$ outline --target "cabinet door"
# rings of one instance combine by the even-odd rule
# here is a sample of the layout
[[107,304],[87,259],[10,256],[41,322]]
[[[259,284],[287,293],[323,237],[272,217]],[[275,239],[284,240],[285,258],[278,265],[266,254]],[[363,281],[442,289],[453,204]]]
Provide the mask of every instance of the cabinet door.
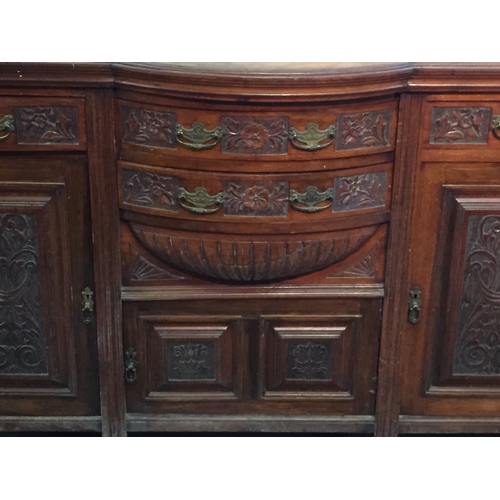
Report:
[[99,399],[94,322],[84,323],[82,315],[82,290],[87,287],[93,288],[86,160],[79,159],[2,157],[0,163],[0,415],[42,416],[47,415],[94,415],[99,413]]
[[414,324],[408,323],[404,332],[402,356],[403,380],[401,413],[411,415],[498,416],[500,409],[500,168],[499,164],[423,163],[418,176],[412,224],[409,277],[412,287],[419,286],[421,304],[420,319]]

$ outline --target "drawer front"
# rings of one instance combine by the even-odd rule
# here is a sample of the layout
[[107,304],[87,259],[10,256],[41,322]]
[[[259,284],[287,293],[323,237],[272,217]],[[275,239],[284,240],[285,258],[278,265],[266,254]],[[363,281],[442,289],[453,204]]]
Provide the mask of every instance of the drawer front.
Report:
[[223,224],[232,223],[242,224],[271,223],[298,223],[315,224],[325,220],[337,220],[350,216],[372,214],[387,211],[390,207],[392,176],[392,164],[381,164],[363,168],[304,174],[280,174],[254,175],[238,173],[213,173],[176,169],[151,167],[127,162],[119,162],[119,174],[118,185],[121,208],[130,211],[157,216],[194,221]]
[[308,109],[284,109],[234,110],[193,109],[117,100],[116,105],[116,118],[117,140],[123,151],[134,150],[164,155],[225,160],[238,159],[246,161],[270,157],[274,161],[326,159],[393,150],[395,143],[397,102],[393,100],[373,104],[312,107]]
[[12,98],[0,98],[0,151],[60,150],[86,150],[86,142],[84,99],[45,98],[37,97],[14,97]]
[[376,364],[380,329],[380,300],[354,300],[317,301],[305,300],[291,306],[285,301],[234,301],[230,304],[217,302],[126,303],[124,318],[125,349],[128,359],[127,403],[129,412],[172,413],[226,413],[361,414],[373,414]]

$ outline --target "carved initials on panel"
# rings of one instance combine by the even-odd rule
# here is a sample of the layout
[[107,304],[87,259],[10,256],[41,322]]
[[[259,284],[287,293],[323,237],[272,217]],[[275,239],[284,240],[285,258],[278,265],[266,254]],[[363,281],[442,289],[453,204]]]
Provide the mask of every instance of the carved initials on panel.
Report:
[[24,107],[26,108],[15,107],[17,138],[19,144],[79,144],[78,119],[78,109],[75,107]]
[[170,381],[181,380],[215,380],[214,342],[187,342],[183,343],[173,342],[168,342],[167,348],[168,378]]
[[283,154],[287,153],[288,138],[288,118],[284,117],[262,118],[230,117],[222,117],[223,133],[222,152],[227,153],[260,154]]
[[465,259],[465,265],[454,361],[453,373],[459,375],[495,375],[500,374],[500,216],[494,215],[473,215],[469,217]]
[[469,143],[486,144],[487,142],[491,112],[491,108],[449,108],[433,107],[432,112],[430,135],[430,142],[435,144],[446,143],[465,144]]
[[0,374],[47,374],[46,351],[46,344],[42,306],[40,299],[40,281],[38,263],[39,259],[35,220],[33,215],[8,213],[0,215]]

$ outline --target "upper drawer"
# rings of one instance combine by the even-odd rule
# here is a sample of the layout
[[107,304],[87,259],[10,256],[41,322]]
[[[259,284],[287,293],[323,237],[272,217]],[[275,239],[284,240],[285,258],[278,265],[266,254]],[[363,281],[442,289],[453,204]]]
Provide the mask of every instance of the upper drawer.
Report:
[[121,100],[116,100],[117,139],[123,151],[133,150],[161,155],[178,155],[183,157],[234,160],[260,160],[264,158],[280,161],[338,158],[356,155],[393,151],[395,142],[397,101],[330,106],[317,106],[305,108],[261,108],[249,110],[240,108],[221,110],[172,107]]
[[76,99],[37,97],[6,97],[0,99],[0,151],[60,150],[86,150],[84,99]]

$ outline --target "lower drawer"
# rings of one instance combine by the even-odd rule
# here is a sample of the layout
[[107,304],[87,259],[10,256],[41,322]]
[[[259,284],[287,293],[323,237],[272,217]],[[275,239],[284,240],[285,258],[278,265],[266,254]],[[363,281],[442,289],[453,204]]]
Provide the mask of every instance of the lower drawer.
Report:
[[313,415],[318,414],[373,414],[376,383],[376,362],[379,346],[381,299],[303,299],[285,300],[266,300],[185,301],[124,303],[124,341],[126,354],[127,408],[130,413],[265,414]]

